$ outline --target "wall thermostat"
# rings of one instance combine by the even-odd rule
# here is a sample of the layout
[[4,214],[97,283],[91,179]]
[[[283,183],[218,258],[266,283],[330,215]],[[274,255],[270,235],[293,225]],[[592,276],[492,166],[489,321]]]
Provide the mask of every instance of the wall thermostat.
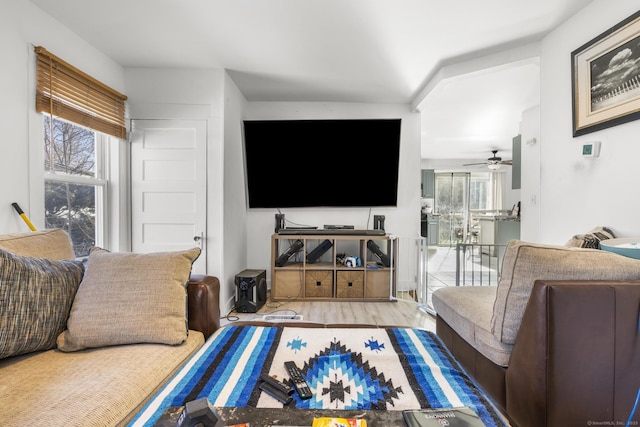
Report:
[[594,141],[596,142],[591,142],[583,143],[582,146],[582,155],[585,157],[598,157],[600,152],[600,148],[601,142],[599,141]]

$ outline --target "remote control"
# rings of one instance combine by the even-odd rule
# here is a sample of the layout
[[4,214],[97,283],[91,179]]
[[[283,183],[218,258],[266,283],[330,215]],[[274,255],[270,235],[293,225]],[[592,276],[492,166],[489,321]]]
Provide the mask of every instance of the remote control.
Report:
[[286,384],[267,374],[263,373],[260,377],[261,381],[268,383],[285,394],[290,395],[294,392],[293,388]]
[[259,385],[259,389],[265,392],[284,404],[285,405],[289,404],[293,400],[291,396],[281,391],[267,382],[261,382]]
[[305,400],[312,397],[312,393],[310,388],[307,383],[302,374],[293,361],[285,361],[285,367],[290,376],[292,382],[301,399]]

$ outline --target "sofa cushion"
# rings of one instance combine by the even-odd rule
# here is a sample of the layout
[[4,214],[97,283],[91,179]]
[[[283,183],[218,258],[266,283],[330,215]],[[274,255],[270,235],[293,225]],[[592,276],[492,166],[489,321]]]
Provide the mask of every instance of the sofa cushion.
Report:
[[494,363],[501,366],[507,366],[513,345],[501,343],[491,332],[491,320],[492,310],[496,294],[497,286],[469,286],[455,287],[438,288],[432,295],[432,303],[437,314],[469,344]]
[[75,259],[73,248],[68,234],[63,229],[52,229],[33,232],[10,234],[0,236],[0,248],[4,249],[19,255],[58,260],[71,260]]
[[509,242],[505,251],[491,322],[491,329],[496,338],[503,343],[513,344],[520,326],[521,320],[535,280],[640,280],[640,260],[630,258],[601,250],[537,244],[514,240]]
[[26,257],[0,249],[0,358],[41,350],[51,349],[55,346],[57,337],[65,328],[66,321],[75,295],[83,274],[83,264],[79,261],[63,261]]
[[2,426],[76,426],[89,427],[124,426],[154,394],[204,343],[203,334],[192,330],[184,344],[176,346],[157,344],[147,344],[114,346],[68,353],[53,350],[25,355],[0,361],[0,418]]
[[570,247],[578,247],[585,248],[600,249],[600,242],[603,240],[616,238],[612,230],[608,228],[604,227],[597,227],[585,234],[575,235],[564,245]]
[[135,343],[150,343],[181,344],[187,337],[187,302],[186,288],[192,264],[200,254],[199,248],[178,252],[168,252],[144,254],[124,253],[114,253],[98,248],[91,249],[85,274],[72,306],[66,330],[58,338],[58,348],[63,351],[74,351],[86,348]]

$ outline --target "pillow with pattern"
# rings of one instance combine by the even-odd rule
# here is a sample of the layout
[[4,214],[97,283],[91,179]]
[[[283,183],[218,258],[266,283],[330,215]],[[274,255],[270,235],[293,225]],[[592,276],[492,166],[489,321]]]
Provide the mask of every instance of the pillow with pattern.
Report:
[[55,347],[57,337],[65,328],[69,312],[84,271],[81,261],[63,261],[22,256],[0,249],[0,359],[12,356],[40,350],[47,350]]
[[616,238],[612,230],[606,227],[597,227],[585,234],[575,235],[564,245],[570,247],[588,248],[595,249],[600,249],[600,242],[603,240]]

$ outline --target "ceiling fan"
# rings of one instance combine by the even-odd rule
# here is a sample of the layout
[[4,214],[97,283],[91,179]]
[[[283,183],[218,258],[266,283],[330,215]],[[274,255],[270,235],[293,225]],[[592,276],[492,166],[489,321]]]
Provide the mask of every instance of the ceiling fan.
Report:
[[502,158],[497,156],[498,150],[492,150],[493,156],[488,158],[486,162],[479,163],[475,163],[463,164],[463,166],[483,165],[487,165],[488,168],[492,170],[498,170],[501,165],[512,165],[512,160],[502,160]]

